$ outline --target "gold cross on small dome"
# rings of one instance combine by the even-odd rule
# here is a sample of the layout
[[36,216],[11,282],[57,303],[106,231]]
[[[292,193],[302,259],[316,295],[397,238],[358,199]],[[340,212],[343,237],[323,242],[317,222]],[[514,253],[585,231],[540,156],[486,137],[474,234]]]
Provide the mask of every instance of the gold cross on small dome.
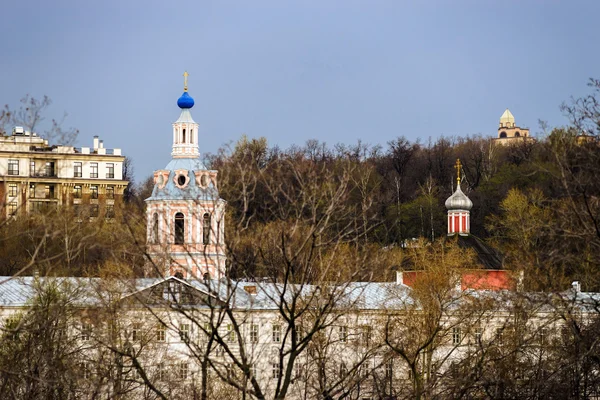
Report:
[[454,167],[456,169],[457,173],[457,182],[460,186],[461,180],[461,176],[460,178],[462,163],[461,165],[460,159],[457,159],[456,163]]
[[189,75],[187,71],[185,71],[183,75],[184,77],[184,91],[187,92],[188,90],[188,77]]

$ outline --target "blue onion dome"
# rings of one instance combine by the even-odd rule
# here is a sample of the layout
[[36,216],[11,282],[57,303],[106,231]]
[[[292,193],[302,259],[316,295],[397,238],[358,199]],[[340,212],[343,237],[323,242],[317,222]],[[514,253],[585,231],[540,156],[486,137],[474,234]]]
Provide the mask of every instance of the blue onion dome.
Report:
[[185,91],[177,101],[177,105],[182,109],[191,109],[194,105],[194,99],[189,95],[187,91]]
[[472,201],[463,193],[459,184],[456,190],[446,201],[445,205],[448,210],[470,210],[473,205]]

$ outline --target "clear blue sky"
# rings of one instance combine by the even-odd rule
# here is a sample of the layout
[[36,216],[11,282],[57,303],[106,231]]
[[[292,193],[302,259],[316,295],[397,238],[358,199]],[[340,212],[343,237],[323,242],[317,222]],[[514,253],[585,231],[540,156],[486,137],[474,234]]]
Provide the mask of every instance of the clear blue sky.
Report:
[[547,120],[552,127],[567,123],[558,106],[565,100],[588,93],[587,78],[600,76],[599,26],[600,1],[494,1],[490,0],[390,1],[313,0],[293,1],[49,1],[9,1],[2,4],[0,82],[0,103],[15,106],[25,93],[54,100],[47,117],[59,117],[67,111],[66,125],[81,129],[78,145],[91,146],[92,136],[98,134],[108,148],[119,147],[133,159],[138,181],[165,166],[170,158],[171,124],[180,114],[175,102],[182,91],[182,72],[188,69],[190,93],[196,102],[192,115],[200,125],[200,151],[215,153],[220,146],[236,140],[244,133],[252,137],[266,136],[270,144],[285,147],[315,138],[331,144],[363,142],[382,145],[402,134],[411,139],[472,134],[495,135],[499,117],[507,106],[515,115],[517,124],[538,131],[537,119]]

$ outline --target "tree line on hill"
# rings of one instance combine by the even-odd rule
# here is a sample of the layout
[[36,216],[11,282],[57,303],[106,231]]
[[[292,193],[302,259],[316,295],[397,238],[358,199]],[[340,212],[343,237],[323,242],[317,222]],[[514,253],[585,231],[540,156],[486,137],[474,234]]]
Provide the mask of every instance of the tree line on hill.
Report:
[[[321,193],[332,193],[343,184],[344,194],[337,199],[328,234],[334,235],[351,224],[360,237],[351,244],[356,252],[400,251],[418,237],[433,241],[446,236],[447,221],[444,203],[456,187],[456,160],[461,159],[462,189],[474,203],[471,213],[471,233],[498,248],[504,255],[505,268],[524,269],[534,273],[536,281],[527,283],[533,289],[555,289],[567,282],[559,278],[582,281],[586,289],[600,290],[600,280],[596,276],[600,243],[600,183],[597,178],[600,167],[600,148],[596,140],[580,140],[583,132],[588,139],[597,137],[600,119],[596,100],[600,84],[592,79],[593,93],[562,106],[572,125],[540,133],[535,141],[518,141],[508,146],[497,145],[491,137],[475,136],[410,141],[401,135],[383,146],[363,144],[330,146],[315,140],[283,150],[268,144],[265,138],[243,138],[206,159],[209,168],[219,170],[219,195],[228,201],[226,237],[238,236],[232,232],[243,223],[250,236],[238,241],[250,243],[258,230],[269,232],[309,211],[301,207],[317,207],[315,213],[324,212],[312,200]],[[98,274],[104,263],[143,264],[145,235],[144,199],[151,194],[153,183],[150,177],[137,186],[129,186],[117,224],[99,220],[83,224],[68,216],[69,210],[60,209],[56,215],[35,215],[15,221],[4,221],[0,227],[0,273],[9,275],[21,270],[35,253],[37,260],[51,260],[56,273],[77,275]],[[248,261],[253,255],[244,253],[244,265],[231,264],[232,275],[269,273]],[[381,269],[364,266],[366,275],[382,280]],[[44,265],[36,261],[38,270],[48,270]]]

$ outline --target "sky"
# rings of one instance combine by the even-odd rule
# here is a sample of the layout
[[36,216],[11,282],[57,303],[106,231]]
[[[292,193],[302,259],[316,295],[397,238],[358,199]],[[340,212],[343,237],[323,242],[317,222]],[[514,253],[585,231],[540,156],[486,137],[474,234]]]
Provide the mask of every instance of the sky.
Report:
[[266,137],[269,144],[285,148],[314,138],[332,145],[337,143],[383,145],[401,135],[426,143],[431,138],[473,135],[496,136],[499,117],[507,107],[514,115],[518,126],[530,128],[533,135],[539,132],[539,119],[554,127],[569,123],[559,105],[590,93],[587,83],[590,77],[600,78],[599,25],[600,1],[473,0],[355,1],[351,0],[141,1],[30,1],[3,3],[1,22],[0,103],[15,108],[26,93],[38,98],[47,95],[54,101],[45,114],[47,121],[68,114],[63,125],[80,129],[77,146],[92,146],[92,136],[99,135],[107,148],[119,148],[133,160],[136,181],[142,180],[170,161],[172,126],[180,111],[175,103],[183,90],[183,71],[189,71],[189,92],[196,102],[191,114],[199,125],[201,153],[213,153],[242,137]]

